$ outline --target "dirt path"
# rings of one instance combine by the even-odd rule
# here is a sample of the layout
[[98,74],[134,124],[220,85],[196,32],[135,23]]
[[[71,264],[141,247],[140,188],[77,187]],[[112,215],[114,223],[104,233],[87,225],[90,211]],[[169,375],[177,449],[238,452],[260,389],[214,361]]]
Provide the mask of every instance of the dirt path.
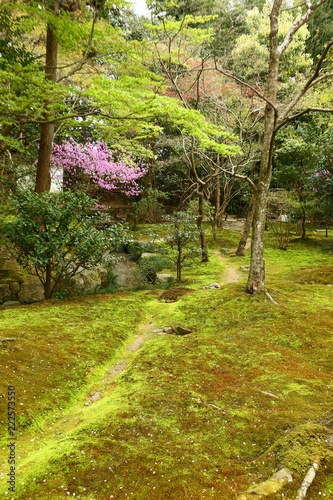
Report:
[[[150,322],[150,323],[143,325],[140,329],[142,333],[129,345],[115,363],[107,372],[101,383],[95,385],[95,388],[88,394],[84,405],[89,406],[100,399],[103,395],[108,393],[109,385],[114,378],[126,370],[131,362],[134,353],[143,345],[147,338],[147,334],[155,328],[154,322]],[[211,252],[217,256],[220,261],[225,265],[225,272],[217,278],[221,285],[236,283],[242,278],[239,272],[234,266],[230,265],[230,261],[221,255],[220,251],[215,249]]]
[[153,327],[153,323],[143,326],[144,333],[138,336],[126,349],[123,354],[119,357],[117,362],[108,370],[105,376],[100,383],[96,384],[94,389],[90,391],[84,404],[84,406],[89,406],[93,403],[101,398],[103,394],[108,392],[108,386],[112,380],[112,379],[126,370],[130,363],[132,358],[129,356],[137,351],[145,341],[147,338],[147,334]]
[[226,266],[226,270],[224,274],[220,276],[220,280],[222,280],[222,284],[226,284],[235,283],[239,281],[241,277],[240,273],[238,271],[235,267],[230,265],[228,260],[225,257],[221,256],[220,251],[218,250],[212,250],[212,253],[218,257],[221,262]]

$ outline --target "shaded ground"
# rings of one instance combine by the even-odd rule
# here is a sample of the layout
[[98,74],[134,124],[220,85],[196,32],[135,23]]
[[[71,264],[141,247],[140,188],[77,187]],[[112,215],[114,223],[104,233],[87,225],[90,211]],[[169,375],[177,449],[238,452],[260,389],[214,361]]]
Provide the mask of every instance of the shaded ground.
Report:
[[[24,306],[1,312],[1,336],[16,339],[0,351],[2,371],[0,383],[0,405],[4,410],[8,385],[15,385],[17,396],[17,499],[75,498],[88,499],[214,499],[233,500],[255,483],[264,481],[283,465],[292,470],[293,480],[282,489],[285,498],[292,500],[314,458],[320,457],[321,465],[308,494],[308,499],[333,498],[332,411],[333,381],[332,345],[333,317],[333,290],[323,279],[300,282],[304,267],[313,276],[328,275],[332,266],[333,239],[323,240],[318,237],[310,243],[293,242],[287,252],[278,251],[269,239],[266,246],[267,283],[272,294],[285,307],[277,307],[263,297],[250,297],[243,293],[241,280],[215,290],[204,290],[203,286],[217,280],[226,285],[226,266],[232,265],[240,277],[239,267],[248,264],[248,257],[233,258],[213,253],[209,262],[185,270],[184,279],[193,290],[174,302],[159,302],[157,290],[88,297]],[[5,498],[8,458],[5,411],[1,411],[0,497]],[[173,324],[188,326],[195,332],[188,336],[155,335],[152,330]],[[237,235],[221,233],[219,245],[234,248]]]

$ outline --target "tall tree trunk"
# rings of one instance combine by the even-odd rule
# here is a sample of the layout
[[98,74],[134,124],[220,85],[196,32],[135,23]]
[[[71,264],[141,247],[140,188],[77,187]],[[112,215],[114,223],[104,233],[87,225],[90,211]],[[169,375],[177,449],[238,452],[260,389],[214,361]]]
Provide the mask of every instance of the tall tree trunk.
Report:
[[279,57],[278,38],[278,21],[282,0],[275,0],[272,9],[270,16],[270,49],[268,103],[266,101],[265,114],[264,134],[261,152],[260,171],[258,183],[253,223],[253,228],[251,246],[251,261],[246,291],[251,294],[265,291],[265,273],[264,250],[264,235],[268,198],[272,172],[272,155],[275,136],[276,114],[276,108],[275,108],[278,85]]
[[224,189],[224,193],[223,200],[218,217],[218,226],[221,227],[223,223],[223,220],[227,220],[225,218],[225,213],[228,206],[233,185],[233,180],[231,179],[228,181],[225,171],[224,174],[224,182],[225,180]]
[[[50,190],[50,185],[51,181],[50,176],[50,164],[51,150],[54,133],[54,125],[50,123],[46,123],[51,119],[48,109],[50,102],[46,100],[45,105],[44,120],[46,121],[41,126],[41,134],[39,148],[39,152],[37,168],[36,185],[35,189],[37,193],[41,193]],[[51,82],[56,82],[56,72],[58,47],[55,29],[49,22],[47,28],[46,53],[45,78]],[[58,0],[55,0],[52,4],[52,9],[55,13],[58,12]]]
[[[220,177],[221,176],[217,175],[216,180],[216,201],[214,214],[213,219],[213,238],[215,242],[217,238],[217,233],[218,215],[220,211],[221,199],[221,193],[220,188],[221,190],[220,181]],[[218,170],[220,166],[220,164],[219,153],[217,156],[217,160]]]
[[305,239],[306,233],[306,212],[304,206],[302,209],[303,214],[302,219],[302,234],[301,239]]
[[208,260],[208,253],[206,236],[202,225],[204,213],[204,197],[203,186],[200,185],[198,190],[199,200],[199,215],[197,221],[197,225],[199,229],[200,233],[201,248],[202,254],[202,262],[207,262]]
[[236,253],[237,256],[241,256],[245,255],[245,247],[251,230],[253,219],[255,207],[255,203],[256,195],[255,191],[253,191],[250,201],[247,215],[245,224],[242,233]]
[[180,241],[178,241],[178,250],[177,267],[177,281],[180,282],[181,282],[181,267],[182,261],[181,263],[182,255],[182,249]]
[[197,189],[199,200],[199,213],[197,221],[197,225],[200,232],[200,236],[202,255],[202,262],[208,261],[208,253],[206,236],[202,226],[204,214],[204,190],[205,184],[199,177],[197,173],[195,164],[194,155],[194,138],[192,135],[191,142],[191,151],[190,158],[192,170],[195,180],[197,184]]

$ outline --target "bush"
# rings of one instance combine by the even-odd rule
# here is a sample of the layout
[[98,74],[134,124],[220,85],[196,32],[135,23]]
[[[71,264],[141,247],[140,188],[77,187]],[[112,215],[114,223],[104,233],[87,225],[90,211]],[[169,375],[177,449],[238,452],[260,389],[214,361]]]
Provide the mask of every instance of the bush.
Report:
[[157,274],[156,270],[152,264],[150,263],[150,259],[145,259],[144,261],[140,262],[140,268],[141,276],[144,282],[146,282],[150,284],[156,284]]
[[138,264],[142,278],[145,281],[152,284],[156,284],[157,273],[162,271],[164,269],[170,267],[171,262],[169,258],[165,257],[154,257],[156,256],[140,260]]
[[121,228],[115,225],[100,231],[95,226],[98,216],[91,216],[91,211],[95,204],[94,200],[82,192],[66,192],[54,193],[46,192],[39,194],[28,191],[19,191],[13,199],[17,212],[16,217],[11,221],[2,222],[2,230],[12,254],[16,259],[29,273],[38,277],[44,287],[46,298],[50,298],[56,292],[65,289],[69,280],[83,269],[92,269],[98,264],[110,261],[120,236]]
[[140,242],[136,241],[129,244],[127,248],[128,253],[132,261],[137,262],[140,258],[143,253],[148,252],[153,252],[154,250],[154,246],[149,242]]
[[135,204],[135,214],[137,221],[145,223],[155,223],[161,220],[161,218],[164,213],[164,208],[162,204],[157,200],[168,197],[164,193],[152,188],[149,188],[144,192],[140,201]]

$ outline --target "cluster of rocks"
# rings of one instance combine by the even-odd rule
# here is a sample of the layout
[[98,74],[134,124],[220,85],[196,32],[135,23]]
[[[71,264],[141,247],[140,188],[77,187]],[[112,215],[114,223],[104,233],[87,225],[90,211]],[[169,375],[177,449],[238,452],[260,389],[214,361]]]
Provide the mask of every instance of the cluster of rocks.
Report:
[[0,304],[5,307],[10,306],[17,305],[21,303],[31,303],[40,301],[45,299],[44,289],[41,283],[33,281],[34,282],[25,282],[21,283],[17,282],[5,283],[0,284]]
[[96,270],[91,270],[79,268],[78,272],[71,280],[69,285],[71,292],[79,292],[83,290],[88,293],[90,292],[93,293],[98,288],[107,286],[108,277],[107,276],[107,270],[101,267]]
[[[42,284],[38,281],[31,278],[29,281],[19,282],[15,282],[17,281],[0,283],[0,306],[5,307],[13,306],[21,304],[28,304],[41,301],[45,299],[44,288]],[[74,293],[79,293],[83,291],[86,293],[93,293],[100,287],[106,286],[107,282],[107,270],[102,268],[95,270],[85,270],[81,269],[78,274],[73,277],[69,284],[70,291]]]

